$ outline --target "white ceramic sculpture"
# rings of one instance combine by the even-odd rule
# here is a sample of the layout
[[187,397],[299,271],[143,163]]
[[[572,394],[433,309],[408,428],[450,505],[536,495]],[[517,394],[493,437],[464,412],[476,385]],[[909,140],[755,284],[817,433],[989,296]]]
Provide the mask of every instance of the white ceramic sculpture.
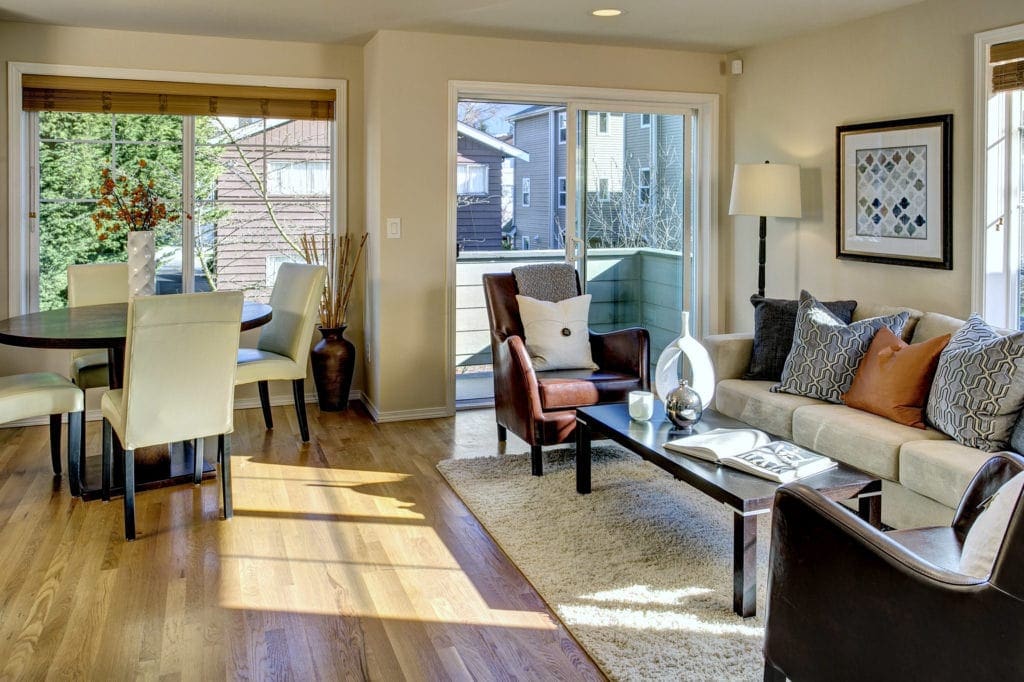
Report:
[[692,373],[690,385],[701,397],[702,407],[706,410],[711,403],[715,386],[714,369],[707,351],[689,332],[689,312],[683,311],[681,315],[682,323],[680,336],[669,344],[660,355],[655,372],[655,390],[663,403],[669,394],[679,386],[680,380],[679,362],[684,355]]

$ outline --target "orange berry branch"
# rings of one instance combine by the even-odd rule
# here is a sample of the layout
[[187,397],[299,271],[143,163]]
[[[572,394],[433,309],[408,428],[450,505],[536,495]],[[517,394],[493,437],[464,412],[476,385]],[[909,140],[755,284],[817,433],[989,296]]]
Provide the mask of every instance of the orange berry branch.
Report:
[[[178,214],[168,213],[166,203],[155,193],[155,183],[153,179],[146,181],[130,177],[124,173],[120,173],[116,180],[110,168],[104,168],[101,173],[102,179],[101,185],[91,191],[98,198],[96,206],[91,215],[99,240],[104,241],[111,235],[124,231],[151,231],[162,221],[175,222],[180,218]],[[140,169],[146,168],[147,162],[140,158],[138,165]]]

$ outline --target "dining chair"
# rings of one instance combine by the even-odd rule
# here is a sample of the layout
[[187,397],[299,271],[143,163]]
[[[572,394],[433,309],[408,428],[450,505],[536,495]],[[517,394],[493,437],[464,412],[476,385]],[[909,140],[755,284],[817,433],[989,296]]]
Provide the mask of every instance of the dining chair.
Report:
[[71,492],[73,496],[80,496],[81,465],[80,434],[83,428],[84,406],[84,392],[66,378],[52,372],[38,372],[0,377],[0,423],[49,415],[51,461],[54,474],[61,475],[61,424],[63,415],[68,414],[68,473]]
[[313,332],[317,323],[318,307],[324,288],[326,268],[322,266],[286,262],[280,265],[270,300],[273,315],[270,322],[262,328],[256,348],[241,348],[238,352],[238,371],[235,384],[240,385],[256,382],[266,428],[273,429],[273,423],[269,395],[269,380],[292,380],[293,396],[302,442],[310,441],[305,405],[304,383]]
[[[123,448],[125,538],[135,539],[135,450],[144,447],[217,436],[224,518],[232,517],[229,435],[233,429],[234,388],[243,296],[240,291],[139,297],[129,302],[123,389],[106,391],[101,402],[103,420],[103,499],[109,500],[115,434]],[[201,448],[196,446],[193,450],[198,481],[202,471]]]

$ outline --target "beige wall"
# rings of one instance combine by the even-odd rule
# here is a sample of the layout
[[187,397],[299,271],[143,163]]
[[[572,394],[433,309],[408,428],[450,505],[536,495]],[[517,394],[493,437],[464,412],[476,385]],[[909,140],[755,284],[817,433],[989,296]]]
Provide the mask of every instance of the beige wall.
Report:
[[[385,31],[376,35],[365,49],[366,116],[367,222],[374,243],[370,269],[375,272],[368,305],[377,315],[366,326],[369,347],[375,348],[367,382],[369,397],[380,412],[402,417],[446,408],[445,343],[448,314],[446,307],[446,263],[452,246],[447,243],[447,178],[448,80],[466,80],[719,93],[724,94],[727,81],[721,73],[721,54],[590,46]],[[382,239],[385,217],[402,218],[402,239]]]
[[[59,27],[0,22],[0,60],[39,63],[236,74],[344,79],[348,81],[348,146],[350,151],[347,163],[348,224],[353,233],[362,233],[363,215],[362,49],[358,47],[285,42],[230,39]],[[6,317],[8,300],[7,167],[7,96],[0,111],[0,212],[0,261],[4,266],[0,282],[0,317]],[[0,345],[0,374],[45,369],[67,372],[67,353],[19,349]],[[350,310],[353,338],[362,337],[361,307],[357,302]],[[6,64],[0,75],[0,87],[6,95]],[[290,388],[282,383],[274,392],[290,396]],[[247,388],[239,391],[239,398],[256,394]],[[255,343],[255,333],[249,333],[242,342]],[[361,377],[357,375],[355,386],[361,386]]]
[[[744,74],[730,77],[727,134],[736,164],[765,161],[798,163],[802,168],[804,219],[798,222],[768,219],[767,296],[791,297],[804,287],[819,297],[838,297],[899,304],[961,316],[970,312],[972,248],[973,33],[1024,22],[1024,4],[1019,0],[930,0],[897,11],[743,52]],[[840,261],[835,258],[835,131],[837,125],[943,113],[954,113],[953,196],[954,267],[952,271]],[[746,299],[756,290],[757,218],[727,216],[727,202],[722,209],[721,254],[724,331],[751,329],[751,309]],[[723,190],[727,192],[731,173],[723,173]]]

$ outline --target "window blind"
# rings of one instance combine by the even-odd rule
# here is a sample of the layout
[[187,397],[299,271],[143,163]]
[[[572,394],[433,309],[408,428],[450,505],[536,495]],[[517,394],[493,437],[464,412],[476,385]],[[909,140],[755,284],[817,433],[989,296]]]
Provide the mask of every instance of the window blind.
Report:
[[333,120],[335,116],[335,89],[305,89],[97,78],[36,75],[26,74],[22,78],[23,109],[27,111],[61,111],[86,113],[159,114],[182,115],[213,115],[313,120]]
[[990,49],[990,64],[992,64],[992,86],[993,92],[999,92],[1020,89],[1024,89],[1024,40],[1018,40],[1009,42],[992,45]]

